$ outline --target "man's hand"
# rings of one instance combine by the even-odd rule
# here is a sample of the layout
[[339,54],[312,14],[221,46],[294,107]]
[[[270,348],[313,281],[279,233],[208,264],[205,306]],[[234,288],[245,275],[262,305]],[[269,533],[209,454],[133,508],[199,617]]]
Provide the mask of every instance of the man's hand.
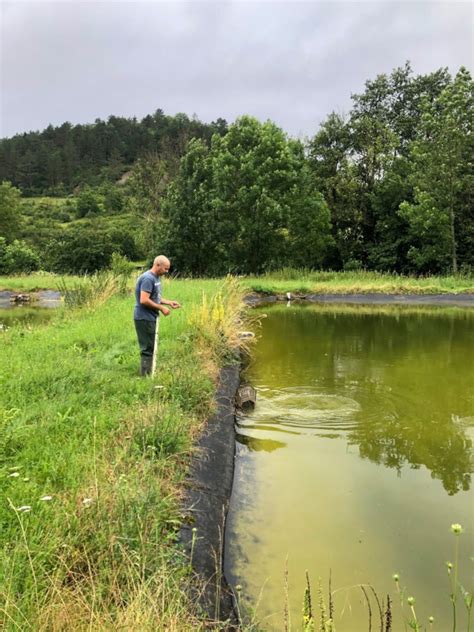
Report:
[[173,309],[176,309],[181,307],[180,303],[176,301],[170,301],[169,304]]
[[160,309],[161,313],[165,316],[168,316],[170,314],[170,310],[166,307],[162,305],[160,305]]

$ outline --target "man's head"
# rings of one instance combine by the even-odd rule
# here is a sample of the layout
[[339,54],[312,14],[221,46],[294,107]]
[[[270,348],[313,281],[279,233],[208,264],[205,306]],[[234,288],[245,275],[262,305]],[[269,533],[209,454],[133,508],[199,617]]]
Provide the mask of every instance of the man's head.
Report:
[[170,261],[165,255],[160,255],[155,258],[151,269],[154,274],[159,275],[165,274],[169,272],[170,266]]

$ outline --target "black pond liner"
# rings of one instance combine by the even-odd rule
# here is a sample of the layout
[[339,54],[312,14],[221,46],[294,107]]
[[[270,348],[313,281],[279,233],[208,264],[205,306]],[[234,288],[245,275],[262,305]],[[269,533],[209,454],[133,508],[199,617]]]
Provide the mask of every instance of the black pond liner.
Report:
[[225,578],[223,571],[223,562],[225,523],[231,496],[234,472],[235,442],[235,396],[240,383],[240,361],[236,357],[236,363],[223,367],[220,373],[219,383],[215,397],[217,408],[215,415],[208,421],[198,441],[191,461],[183,504],[184,519],[179,536],[188,556],[192,555],[192,566],[203,582],[204,589],[196,588],[196,597],[205,616],[212,620],[223,622],[220,629],[237,629],[238,622],[234,605],[233,594]]

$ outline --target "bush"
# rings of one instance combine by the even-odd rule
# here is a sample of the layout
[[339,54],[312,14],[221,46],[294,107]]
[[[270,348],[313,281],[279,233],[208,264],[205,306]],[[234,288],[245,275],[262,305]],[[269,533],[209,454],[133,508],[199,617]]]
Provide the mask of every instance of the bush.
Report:
[[121,255],[120,253],[114,252],[111,259],[110,270],[117,282],[118,290],[119,294],[127,294],[127,289],[128,281],[135,267],[126,257]]
[[112,213],[119,213],[123,210],[124,202],[124,197],[123,192],[116,188],[111,188],[107,190],[105,197],[104,205],[107,212]]
[[130,260],[135,260],[140,258],[142,254],[130,229],[113,229],[108,230],[108,236],[114,245],[114,250],[125,257]]
[[101,212],[100,199],[95,191],[88,187],[80,193],[77,199],[77,217],[82,218],[87,216],[96,215]]
[[6,240],[10,241],[18,236],[20,225],[20,206],[21,194],[20,190],[16,188],[8,181],[4,181],[0,183],[0,233]]
[[77,274],[90,273],[109,267],[113,253],[116,249],[109,235],[104,232],[97,232],[91,227],[84,228],[75,226],[66,231],[62,237],[48,244],[48,266],[52,272]]
[[362,263],[359,259],[351,258],[345,262],[343,266],[343,270],[346,272],[355,272],[360,271],[364,269],[364,267]]
[[0,237],[0,273],[4,274],[21,273],[28,273],[40,269],[40,258],[38,254],[28,246],[25,242],[17,240],[7,245],[5,239]]

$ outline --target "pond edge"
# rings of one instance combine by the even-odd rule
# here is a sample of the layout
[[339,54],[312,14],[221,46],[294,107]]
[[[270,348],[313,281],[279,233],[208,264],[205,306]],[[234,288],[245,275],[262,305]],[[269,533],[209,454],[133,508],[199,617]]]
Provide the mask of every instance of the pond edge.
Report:
[[221,369],[217,389],[215,394],[216,410],[213,416],[208,419],[203,431],[195,444],[187,477],[186,486],[182,507],[183,521],[180,528],[179,540],[192,564],[193,569],[203,582],[203,586],[197,587],[194,595],[206,616],[215,621],[226,624],[225,629],[237,629],[238,621],[234,604],[234,595],[224,575],[224,550],[225,524],[233,485],[235,450],[235,396],[240,384],[241,363],[237,355],[235,363],[226,365]]
[[452,294],[399,294],[377,293],[326,293],[322,294],[312,293],[304,294],[291,292],[272,294],[254,292],[246,295],[245,300],[246,304],[253,306],[269,303],[295,301],[317,303],[331,303],[377,305],[409,305],[454,306],[474,308],[474,293]]

